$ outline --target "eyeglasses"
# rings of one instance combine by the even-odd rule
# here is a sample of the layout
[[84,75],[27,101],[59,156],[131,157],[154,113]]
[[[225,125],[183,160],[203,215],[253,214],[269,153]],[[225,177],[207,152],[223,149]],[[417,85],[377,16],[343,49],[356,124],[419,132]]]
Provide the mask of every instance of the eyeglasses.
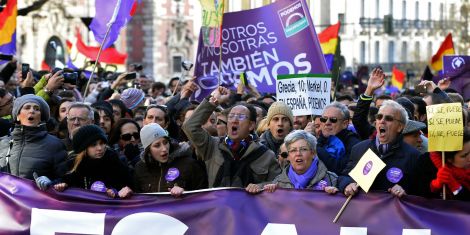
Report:
[[329,119],[331,123],[336,123],[341,120],[342,120],[344,119],[339,119],[335,117],[320,117],[320,122],[325,123],[329,120],[327,119]]
[[288,152],[280,152],[279,155],[283,158],[287,158],[288,156]]
[[135,140],[139,140],[140,138],[140,134],[138,132],[134,132],[134,133],[123,134],[119,137],[123,140],[126,141],[130,141],[132,138],[133,136]]
[[288,150],[288,153],[291,154],[296,154],[300,152],[302,154],[304,154],[308,152],[309,150],[310,152],[310,148],[306,147],[302,147],[297,149],[296,148]]
[[73,122],[72,123],[77,121],[81,123],[83,123],[89,120],[87,119],[89,118],[77,117],[67,117],[67,121],[69,122]]
[[376,120],[379,121],[383,119],[388,122],[390,122],[394,121],[394,120],[399,122],[403,122],[402,120],[396,119],[392,116],[390,115],[376,114],[375,117]]
[[219,119],[217,121],[217,125],[227,125],[227,122],[223,120]]
[[243,121],[247,119],[248,117],[248,115],[244,114],[234,114],[232,113],[228,115],[228,120],[230,121],[234,121],[236,119],[239,121]]

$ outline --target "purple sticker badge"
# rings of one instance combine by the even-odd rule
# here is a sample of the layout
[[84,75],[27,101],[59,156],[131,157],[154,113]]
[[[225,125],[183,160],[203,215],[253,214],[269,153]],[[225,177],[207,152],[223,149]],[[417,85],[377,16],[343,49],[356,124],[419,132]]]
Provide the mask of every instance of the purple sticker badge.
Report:
[[372,161],[368,161],[365,165],[363,169],[363,174],[366,175],[371,171],[373,165]]
[[95,181],[91,186],[91,188],[89,188],[93,191],[102,192],[106,192],[106,188],[105,184],[101,181]]
[[397,183],[402,179],[403,175],[403,173],[401,169],[394,167],[392,167],[387,171],[386,176],[389,181],[393,183]]
[[170,182],[174,181],[180,174],[179,170],[176,168],[169,168],[166,175],[165,174],[165,179]]
[[321,190],[323,191],[325,187],[329,186],[328,185],[328,184],[325,180],[321,180],[314,186],[314,190]]

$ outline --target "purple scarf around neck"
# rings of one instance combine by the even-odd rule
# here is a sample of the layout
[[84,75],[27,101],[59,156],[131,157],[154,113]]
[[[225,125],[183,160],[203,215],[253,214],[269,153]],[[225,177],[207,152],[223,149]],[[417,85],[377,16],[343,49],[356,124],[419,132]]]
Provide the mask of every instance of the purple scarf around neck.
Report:
[[312,178],[316,175],[318,164],[318,157],[316,156],[312,162],[311,165],[308,169],[304,174],[298,175],[294,170],[292,166],[293,165],[290,165],[288,175],[289,179],[296,189],[305,189],[308,184]]

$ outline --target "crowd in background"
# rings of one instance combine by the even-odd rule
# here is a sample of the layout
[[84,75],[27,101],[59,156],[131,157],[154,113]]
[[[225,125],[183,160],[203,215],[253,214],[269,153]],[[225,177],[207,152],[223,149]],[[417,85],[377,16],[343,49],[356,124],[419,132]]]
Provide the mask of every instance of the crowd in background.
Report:
[[[0,66],[0,165],[2,171],[27,179],[35,180],[39,188],[61,191],[74,187],[103,192],[111,197],[128,198],[134,193],[153,192],[169,192],[175,196],[181,196],[184,191],[220,187],[241,187],[250,193],[273,192],[278,188],[289,188],[317,190],[332,194],[341,193],[347,196],[358,193],[359,186],[348,174],[369,148],[387,164],[379,174],[370,189],[388,192],[398,197],[408,194],[441,199],[444,186],[448,198],[470,201],[470,121],[469,112],[470,100],[464,101],[462,96],[448,88],[451,81],[444,79],[437,84],[431,81],[421,81],[426,91],[418,93],[411,89],[401,91],[385,89],[390,81],[379,67],[356,78],[357,82],[364,78],[365,84],[338,82],[332,89],[332,102],[324,108],[322,115],[293,116],[291,108],[284,103],[276,101],[276,94],[260,94],[254,85],[239,83],[236,90],[218,87],[200,103],[191,99],[198,87],[193,79],[170,78],[167,84],[156,81],[144,74],[142,66],[133,64],[122,74],[103,71],[100,67],[89,85],[86,72],[61,69],[50,71],[19,71],[16,60]],[[463,129],[463,150],[445,153],[445,166],[440,152],[428,152],[426,106],[441,103],[462,103]]]

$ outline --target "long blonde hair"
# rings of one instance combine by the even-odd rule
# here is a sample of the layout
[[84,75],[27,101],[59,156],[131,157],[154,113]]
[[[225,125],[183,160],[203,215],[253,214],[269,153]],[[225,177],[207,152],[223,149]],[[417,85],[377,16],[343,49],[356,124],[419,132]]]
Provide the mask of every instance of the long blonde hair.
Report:
[[87,151],[86,149],[76,155],[75,160],[74,158],[74,163],[72,169],[68,172],[71,173],[75,172],[78,167],[83,159],[87,156]]

